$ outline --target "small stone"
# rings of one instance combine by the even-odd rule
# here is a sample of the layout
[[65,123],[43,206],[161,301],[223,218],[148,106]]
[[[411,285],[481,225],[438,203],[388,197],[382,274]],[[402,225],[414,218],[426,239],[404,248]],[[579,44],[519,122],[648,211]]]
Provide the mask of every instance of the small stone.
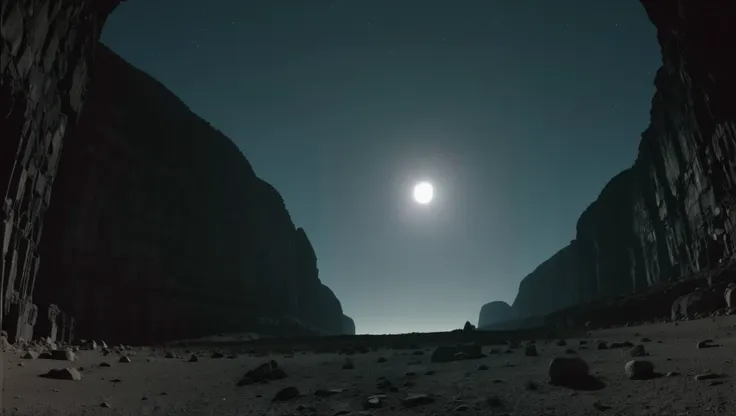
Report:
[[198,358],[196,354],[191,354],[189,359],[188,362],[198,362]]
[[299,396],[299,391],[295,386],[290,386],[281,390],[276,394],[272,400],[273,402],[281,401],[285,401],[293,399]]
[[124,355],[120,357],[119,362],[120,363],[130,363],[132,362],[130,358],[127,356]]
[[678,372],[668,372],[667,374],[666,372],[666,377],[671,377],[678,376],[681,374]]
[[704,374],[699,374],[694,377],[695,380],[698,381],[716,379],[721,377],[721,375],[713,373],[702,373]]
[[52,379],[63,380],[70,380],[77,381],[81,380],[82,376],[76,368],[64,368],[60,369],[52,369],[47,373],[43,375],[43,377]]
[[430,396],[425,394],[418,394],[409,396],[402,400],[402,405],[405,407],[413,407],[426,404],[433,403],[435,399]]
[[375,396],[371,396],[366,400],[365,407],[368,408],[377,408],[381,407],[382,403],[382,398],[383,400],[386,396],[384,395],[373,395]]
[[211,358],[216,359],[223,358],[224,356],[225,355],[219,352],[214,352],[211,356]]
[[538,356],[538,352],[536,346],[537,345],[532,344],[531,345],[527,345],[525,348],[525,355],[528,356],[532,357],[534,356]]
[[564,384],[573,383],[580,381],[589,377],[589,368],[587,364],[582,358],[578,357],[569,358],[567,357],[558,357],[551,360],[548,369],[548,373],[550,381],[555,384]]
[[458,412],[462,412],[466,411],[470,409],[469,406],[462,404],[464,405],[460,405],[455,408],[454,411]]
[[25,352],[21,358],[26,359],[37,359],[39,355],[38,352],[30,350],[29,350]]
[[479,371],[484,371],[489,370],[489,367],[487,365],[483,364],[482,364],[477,367],[478,372]]
[[600,341],[599,343],[598,341],[596,348],[599,350],[603,350],[608,349],[606,342]]
[[383,357],[379,357],[377,360],[377,363],[386,363],[387,361],[387,359]]
[[346,360],[342,367],[343,370],[350,370],[354,369],[354,365],[352,361],[350,359],[346,359]]
[[566,346],[567,344],[567,342],[563,339],[559,339],[556,343],[557,346]]
[[76,360],[76,356],[72,350],[68,349],[61,350],[56,350],[50,351],[50,355],[48,358],[55,360],[59,360],[74,361]]
[[637,357],[646,356],[647,354],[645,349],[643,345],[639,344],[628,350],[626,350],[626,353],[632,357]]
[[654,366],[651,362],[642,360],[631,360],[625,364],[625,372],[628,378],[632,380],[642,380],[649,379],[654,377]]
[[105,402],[101,403],[100,407],[105,408],[109,408],[111,407],[109,403]]
[[641,338],[641,342],[644,343],[651,342],[651,339],[646,337],[642,337],[644,338]]
[[704,340],[697,343],[697,347],[698,349],[709,348],[715,347],[716,346],[712,344],[714,340],[708,339]]
[[103,362],[99,364],[99,367],[112,367],[110,366],[112,365],[107,362]]
[[175,357],[175,355],[171,352],[166,352],[165,357],[165,358],[170,359],[176,358]]

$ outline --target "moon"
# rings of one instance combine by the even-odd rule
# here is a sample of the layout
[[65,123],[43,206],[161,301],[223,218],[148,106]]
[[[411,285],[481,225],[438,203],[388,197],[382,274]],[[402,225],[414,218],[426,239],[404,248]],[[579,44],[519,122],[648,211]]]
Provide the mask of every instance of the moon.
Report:
[[413,189],[413,197],[416,202],[423,205],[427,204],[431,202],[434,196],[434,189],[431,183],[425,181],[416,184]]

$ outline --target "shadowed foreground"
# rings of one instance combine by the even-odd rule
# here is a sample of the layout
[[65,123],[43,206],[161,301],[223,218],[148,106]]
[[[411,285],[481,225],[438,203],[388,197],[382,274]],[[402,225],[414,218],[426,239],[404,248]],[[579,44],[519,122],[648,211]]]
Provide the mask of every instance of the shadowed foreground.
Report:
[[[732,353],[736,340],[733,334],[736,317],[729,316],[678,323],[668,323],[595,331],[580,338],[568,338],[563,346],[556,340],[537,339],[538,356],[526,356],[524,347],[508,349],[506,345],[487,345],[482,348],[487,357],[442,363],[429,362],[434,346],[420,342],[422,337],[405,336],[416,343],[364,352],[362,347],[373,337],[367,337],[347,348],[350,337],[334,338],[334,344],[315,345],[323,354],[310,348],[292,352],[287,344],[267,345],[263,342],[225,346],[182,346],[166,348],[134,348],[125,352],[133,362],[120,364],[117,351],[106,356],[100,351],[78,351],[78,360],[72,363],[45,359],[22,359],[20,350],[6,353],[5,415],[379,415],[419,414],[516,415],[587,415],[599,413],[629,415],[691,415],[734,414],[732,397],[734,370]],[[592,381],[598,385],[567,387],[547,383],[547,370],[551,358],[578,355],[588,363]],[[623,367],[632,357],[623,348],[596,349],[597,341],[642,343],[649,356],[636,358],[651,361],[661,376],[646,380],[628,380]],[[287,377],[237,386],[248,370],[274,359]],[[55,367],[82,367],[80,381],[46,379],[38,376]],[[279,391],[294,386],[301,395],[282,401],[272,401]],[[712,338],[715,348],[698,348],[696,342]],[[696,381],[695,374],[712,373],[721,377]],[[199,356],[197,362],[190,362],[189,348]],[[343,369],[347,361],[353,362],[354,369]],[[215,351],[223,352],[222,358],[212,358]],[[412,395],[417,395],[412,403],[404,400]],[[110,363],[110,367],[99,367],[102,362]],[[174,358],[165,358],[166,353],[173,353]],[[265,355],[264,350],[278,351]]]

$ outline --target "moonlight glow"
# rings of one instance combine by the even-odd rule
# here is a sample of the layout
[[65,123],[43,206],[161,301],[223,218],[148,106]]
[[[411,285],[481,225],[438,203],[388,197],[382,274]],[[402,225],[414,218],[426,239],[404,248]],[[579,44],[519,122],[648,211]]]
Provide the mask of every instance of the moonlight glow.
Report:
[[420,182],[414,186],[413,191],[413,196],[415,201],[420,204],[427,204],[432,201],[434,195],[434,191],[433,187],[430,183],[426,182]]

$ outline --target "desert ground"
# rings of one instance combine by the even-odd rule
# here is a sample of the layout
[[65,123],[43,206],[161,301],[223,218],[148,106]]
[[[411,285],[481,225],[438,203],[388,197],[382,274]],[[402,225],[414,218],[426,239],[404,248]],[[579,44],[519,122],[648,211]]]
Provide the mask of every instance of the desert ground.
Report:
[[[249,345],[212,346],[208,345],[168,348],[134,348],[124,352],[132,362],[121,363],[117,351],[105,356],[100,350],[78,352],[74,362],[46,359],[22,359],[22,350],[5,352],[3,414],[12,415],[360,415],[537,415],[736,415],[736,367],[736,315],[681,322],[654,324],[593,331],[565,339],[565,346],[557,339],[535,339],[538,356],[526,356],[524,340],[519,348],[510,349],[505,345],[484,345],[485,357],[441,363],[429,362],[435,345],[423,345],[410,348],[347,352],[300,351],[272,353],[249,353]],[[548,366],[553,357],[583,357],[598,382],[572,388],[548,383]],[[629,380],[623,367],[632,358],[625,348],[597,349],[598,341],[610,343],[627,341],[643,345],[648,355],[635,358],[652,362],[660,376],[643,380]],[[287,377],[259,383],[238,385],[246,372],[270,360],[276,361]],[[81,367],[81,381],[40,378],[52,368]],[[294,386],[300,394],[282,401],[273,401],[279,391]],[[698,342],[711,339],[713,348],[698,348]],[[705,380],[695,380],[700,374],[712,374]],[[214,351],[222,352],[223,358],[212,358]],[[197,362],[188,362],[193,352],[198,356]],[[344,369],[347,360],[353,363],[353,369]],[[176,357],[165,358],[168,351]]]

